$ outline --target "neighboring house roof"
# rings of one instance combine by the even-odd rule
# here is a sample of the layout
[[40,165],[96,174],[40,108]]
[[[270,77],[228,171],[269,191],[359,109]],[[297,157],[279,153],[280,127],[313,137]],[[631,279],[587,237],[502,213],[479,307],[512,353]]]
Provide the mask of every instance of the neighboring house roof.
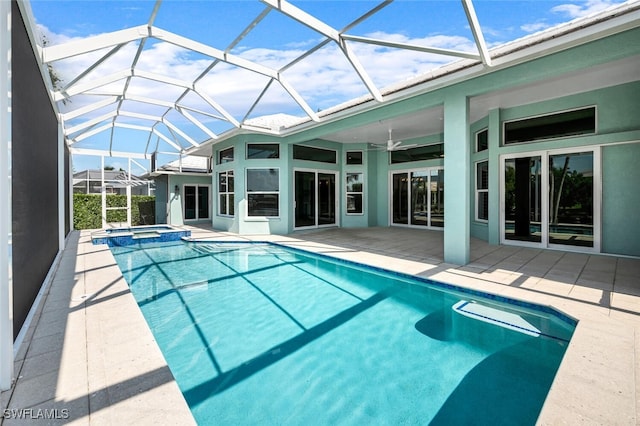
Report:
[[134,175],[133,175],[128,179],[126,171],[120,170],[110,170],[90,169],[74,173],[73,178],[73,186],[78,185],[87,181],[101,181],[104,172],[104,180],[109,183],[110,186],[126,186],[127,182],[130,181],[131,186],[137,186],[149,184],[151,182]]
[[192,156],[184,156],[179,159],[168,163],[149,173],[144,175],[143,177],[154,177],[163,174],[189,173],[202,174],[208,174],[211,172],[210,167],[210,157]]

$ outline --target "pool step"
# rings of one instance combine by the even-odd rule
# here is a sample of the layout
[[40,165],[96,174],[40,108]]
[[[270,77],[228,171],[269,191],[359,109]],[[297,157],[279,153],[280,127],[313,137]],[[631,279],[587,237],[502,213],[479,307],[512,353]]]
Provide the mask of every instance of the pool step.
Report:
[[495,325],[525,334],[536,337],[540,336],[541,331],[518,315],[478,303],[461,300],[453,305],[452,309],[456,312],[467,317]]
[[133,233],[132,238],[134,240],[138,239],[155,238],[160,237],[160,233],[155,231],[152,231],[148,232],[139,232]]

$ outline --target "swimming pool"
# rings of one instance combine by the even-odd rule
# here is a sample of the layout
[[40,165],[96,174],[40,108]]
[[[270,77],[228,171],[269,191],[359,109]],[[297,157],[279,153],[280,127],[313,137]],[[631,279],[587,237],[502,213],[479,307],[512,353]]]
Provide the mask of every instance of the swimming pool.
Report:
[[480,293],[336,260],[272,244],[175,242],[128,245],[111,249],[198,423],[211,424],[534,424],[574,329],[576,322],[552,309],[518,302],[519,307],[499,297],[485,298]]

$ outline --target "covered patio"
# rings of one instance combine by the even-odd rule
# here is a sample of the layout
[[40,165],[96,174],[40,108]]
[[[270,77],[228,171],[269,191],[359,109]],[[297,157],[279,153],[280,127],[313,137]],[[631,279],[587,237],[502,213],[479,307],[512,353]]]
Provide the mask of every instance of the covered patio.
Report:
[[[442,232],[396,228],[330,229],[279,236],[243,236],[202,227],[189,227],[194,239],[221,241],[273,241],[311,251],[425,277],[444,282],[555,307],[580,320],[539,419],[540,425],[578,422],[635,424],[638,418],[636,402],[640,384],[639,366],[640,346],[635,337],[640,329],[640,289],[634,279],[640,267],[640,259],[491,245],[479,240],[472,240],[471,263],[461,267],[443,262]],[[30,327],[24,338],[15,361],[16,386],[2,394],[2,409],[30,409],[33,416],[41,409],[56,410],[49,424],[118,424],[134,422],[138,424],[188,424],[193,422],[190,412],[108,248],[103,245],[92,245],[89,231],[75,231],[69,236],[55,273],[43,289]],[[19,424],[21,420],[9,419],[2,424]]]

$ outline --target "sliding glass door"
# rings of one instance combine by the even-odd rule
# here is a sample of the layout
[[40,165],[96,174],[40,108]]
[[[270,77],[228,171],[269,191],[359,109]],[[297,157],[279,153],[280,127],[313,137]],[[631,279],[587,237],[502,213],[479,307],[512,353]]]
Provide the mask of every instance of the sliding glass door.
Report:
[[210,202],[209,197],[210,189],[208,185],[200,186],[202,185],[186,185],[183,187],[184,199],[184,203],[183,207],[184,211],[184,220],[197,220],[208,219],[210,216]]
[[502,228],[503,241],[507,241],[545,247],[559,246],[564,247],[569,246],[598,249],[597,229],[599,224],[597,217],[596,194],[594,180],[599,174],[596,158],[598,150],[588,151],[562,152],[549,151],[527,155],[512,156],[503,160],[502,207],[503,205]]
[[437,169],[424,169],[391,173],[391,224],[425,227],[444,227],[444,172],[442,168]]
[[337,172],[327,172],[300,170],[294,170],[294,192],[295,196],[294,213],[294,228],[329,226],[337,224],[336,216],[337,206],[336,190],[337,176]]

